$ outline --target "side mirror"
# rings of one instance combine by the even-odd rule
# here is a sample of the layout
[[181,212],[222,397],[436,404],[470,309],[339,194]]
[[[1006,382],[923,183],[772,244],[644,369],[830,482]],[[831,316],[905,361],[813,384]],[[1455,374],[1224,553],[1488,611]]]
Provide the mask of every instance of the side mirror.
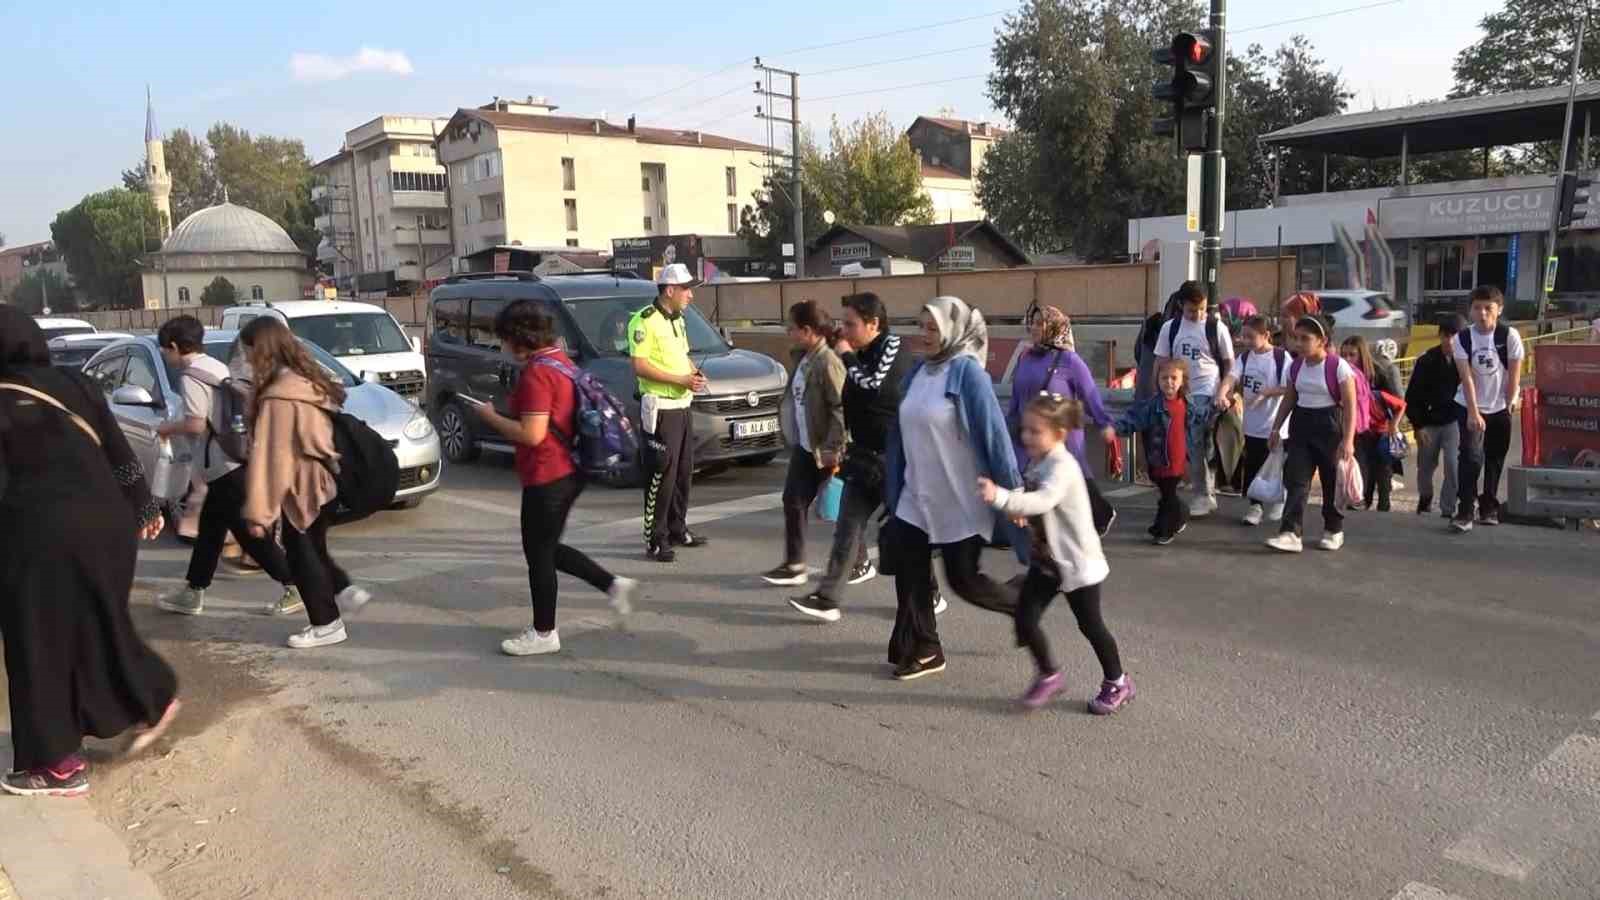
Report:
[[160,405],[154,399],[146,388],[134,385],[125,385],[116,389],[112,395],[112,403],[119,406],[152,408],[156,408]]
[[420,337],[414,336],[410,338],[410,342],[413,352],[420,354],[423,349],[422,341]]
[[719,330],[720,335],[724,342],[730,347],[734,346],[734,342],[732,333],[730,329],[726,327],[720,327]]

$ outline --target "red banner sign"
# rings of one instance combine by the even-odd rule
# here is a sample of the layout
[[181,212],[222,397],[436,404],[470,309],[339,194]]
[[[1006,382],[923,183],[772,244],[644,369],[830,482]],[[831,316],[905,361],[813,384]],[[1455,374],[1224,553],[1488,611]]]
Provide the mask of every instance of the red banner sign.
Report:
[[1539,347],[1536,356],[1536,376],[1539,393],[1538,419],[1540,463],[1546,466],[1600,468],[1600,344],[1552,344]]

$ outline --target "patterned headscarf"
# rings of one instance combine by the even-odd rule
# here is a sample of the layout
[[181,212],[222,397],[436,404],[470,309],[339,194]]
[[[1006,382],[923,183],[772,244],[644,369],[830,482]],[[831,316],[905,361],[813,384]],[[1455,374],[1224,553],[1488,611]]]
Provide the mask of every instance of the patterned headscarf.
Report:
[[982,365],[987,365],[987,326],[981,313],[958,298],[946,296],[933,298],[923,309],[934,319],[940,335],[940,347],[937,352],[928,356],[926,362],[936,367],[961,355],[971,356]]
[[1061,309],[1051,306],[1041,306],[1036,313],[1040,326],[1040,337],[1034,348],[1041,352],[1049,350],[1075,351],[1075,342],[1070,319]]

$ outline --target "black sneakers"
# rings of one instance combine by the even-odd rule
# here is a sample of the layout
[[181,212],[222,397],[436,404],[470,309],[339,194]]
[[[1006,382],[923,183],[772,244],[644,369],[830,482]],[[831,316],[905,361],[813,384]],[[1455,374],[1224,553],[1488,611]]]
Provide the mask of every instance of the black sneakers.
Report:
[[872,562],[868,560],[858,567],[852,570],[848,577],[848,584],[854,585],[866,582],[876,577],[878,573],[876,568]]
[[804,564],[795,565],[783,564],[768,571],[761,576],[768,584],[780,586],[791,586],[805,584],[808,579],[808,570]]
[[58,776],[46,770],[38,770],[22,772],[11,772],[0,778],[0,789],[7,793],[22,796],[51,796],[68,797],[82,795],[88,791],[87,768],[80,768],[67,776]]
[[1431,512],[1432,506],[1432,497],[1424,497],[1419,500],[1416,511],[1417,515],[1423,515]]
[[826,622],[835,622],[840,619],[841,613],[837,603],[830,598],[818,593],[813,593],[801,598],[789,598],[789,605],[797,611],[807,616]]
[[674,563],[676,559],[675,551],[669,546],[651,544],[647,545],[646,556],[649,560],[660,563]]
[[932,656],[920,659],[913,658],[901,664],[894,672],[894,679],[902,681],[908,681],[944,671],[946,663],[942,650],[936,650]]
[[686,531],[681,535],[669,537],[669,544],[674,547],[697,548],[709,545],[710,539],[690,531]]

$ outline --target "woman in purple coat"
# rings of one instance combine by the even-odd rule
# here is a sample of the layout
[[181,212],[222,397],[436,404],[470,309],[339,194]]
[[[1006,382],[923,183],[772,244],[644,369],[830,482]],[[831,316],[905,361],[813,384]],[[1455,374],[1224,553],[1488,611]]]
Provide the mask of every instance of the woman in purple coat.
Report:
[[[1012,374],[1012,391],[1006,417],[1020,471],[1027,466],[1028,458],[1020,442],[1019,431],[1022,411],[1031,399],[1041,393],[1053,393],[1076,400],[1082,404],[1086,420],[1098,427],[1107,442],[1118,440],[1110,416],[1106,411],[1099,390],[1087,365],[1075,351],[1070,319],[1059,308],[1045,306],[1039,308],[1029,324],[1032,344],[1018,359]],[[1102,536],[1108,532],[1117,514],[1099,492],[1092,477],[1086,477],[1095,523]],[[1085,456],[1085,435],[1081,429],[1068,434],[1067,447],[1086,473],[1091,472]]]

